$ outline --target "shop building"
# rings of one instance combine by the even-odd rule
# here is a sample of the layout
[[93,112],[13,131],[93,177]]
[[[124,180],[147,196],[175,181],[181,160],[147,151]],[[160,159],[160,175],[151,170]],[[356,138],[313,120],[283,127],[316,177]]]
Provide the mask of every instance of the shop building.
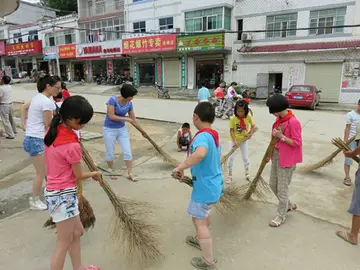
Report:
[[[266,98],[274,88],[281,88],[285,93],[293,84],[308,84],[313,85],[322,90],[321,97],[322,102],[356,103],[360,96],[360,83],[359,72],[360,54],[357,49],[360,44],[360,38],[356,36],[357,28],[343,28],[338,26],[357,24],[360,19],[356,12],[359,1],[330,0],[312,1],[275,1],[270,5],[264,5],[262,0],[237,2],[233,13],[240,33],[234,43],[233,52],[234,68],[232,72],[233,78],[247,86],[255,89],[259,98]],[[251,30],[268,30],[266,32],[252,34]],[[303,27],[307,30],[298,30]],[[241,35],[241,31],[247,32]]]
[[123,38],[122,44],[123,48],[123,53],[131,57],[133,70],[134,84],[137,86],[153,86],[155,82],[166,87],[180,87],[181,82],[180,77],[180,59],[179,61],[180,54],[176,52],[176,34],[163,34],[161,35],[129,35]]

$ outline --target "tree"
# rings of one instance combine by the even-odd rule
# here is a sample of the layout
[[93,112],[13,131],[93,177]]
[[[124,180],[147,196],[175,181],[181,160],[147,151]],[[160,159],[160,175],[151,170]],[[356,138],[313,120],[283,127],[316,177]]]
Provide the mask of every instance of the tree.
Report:
[[77,12],[77,0],[40,0],[40,4],[44,6],[60,10],[58,13],[58,15],[62,16],[71,14],[71,12]]

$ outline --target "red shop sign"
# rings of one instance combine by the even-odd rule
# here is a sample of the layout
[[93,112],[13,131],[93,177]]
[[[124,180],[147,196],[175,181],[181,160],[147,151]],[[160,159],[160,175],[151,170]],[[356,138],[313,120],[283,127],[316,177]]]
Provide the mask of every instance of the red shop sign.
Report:
[[122,44],[123,50],[123,54],[140,53],[146,52],[169,51],[176,50],[176,34],[165,34],[163,35],[155,35],[139,37],[135,38],[123,39]]
[[11,56],[29,54],[42,54],[42,41],[38,40],[38,41],[25,42],[21,43],[9,44],[6,45],[6,55]]
[[102,49],[102,46],[100,45],[98,46],[93,46],[85,47],[83,48],[83,52],[85,55],[92,54],[99,54],[103,53],[106,54],[121,53],[121,48],[112,48]]

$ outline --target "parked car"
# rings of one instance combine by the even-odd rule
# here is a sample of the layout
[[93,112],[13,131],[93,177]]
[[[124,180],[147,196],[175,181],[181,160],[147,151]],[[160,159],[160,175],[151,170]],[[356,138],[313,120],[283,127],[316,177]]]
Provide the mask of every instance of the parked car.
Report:
[[313,110],[315,110],[316,106],[319,106],[320,102],[320,96],[321,90],[316,89],[316,86],[310,85],[293,85],[285,95],[285,96],[288,101],[290,106],[295,107],[307,107]]

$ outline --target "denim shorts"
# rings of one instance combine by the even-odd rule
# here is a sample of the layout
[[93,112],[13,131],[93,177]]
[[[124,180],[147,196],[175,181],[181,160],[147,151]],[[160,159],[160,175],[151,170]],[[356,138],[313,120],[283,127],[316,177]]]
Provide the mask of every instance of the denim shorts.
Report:
[[40,155],[44,153],[44,141],[43,139],[27,136],[26,135],[24,139],[23,146],[24,150],[31,156],[35,156]]
[[71,218],[79,215],[78,201],[77,194],[77,187],[73,188],[70,188],[57,191],[45,190],[45,199],[48,210],[52,218],[55,223],[64,221]]
[[214,205],[214,203],[201,203],[191,200],[187,211],[190,216],[197,219],[201,220],[205,219],[209,216],[210,212]]
[[[358,144],[358,142],[354,141],[350,143],[349,147],[353,150],[355,150],[357,148]],[[345,160],[344,164],[350,166],[352,165],[353,161],[353,159],[351,158],[345,158]]]
[[356,177],[355,181],[355,185],[353,193],[352,199],[348,212],[353,215],[360,216],[360,169],[358,169],[355,175]]

